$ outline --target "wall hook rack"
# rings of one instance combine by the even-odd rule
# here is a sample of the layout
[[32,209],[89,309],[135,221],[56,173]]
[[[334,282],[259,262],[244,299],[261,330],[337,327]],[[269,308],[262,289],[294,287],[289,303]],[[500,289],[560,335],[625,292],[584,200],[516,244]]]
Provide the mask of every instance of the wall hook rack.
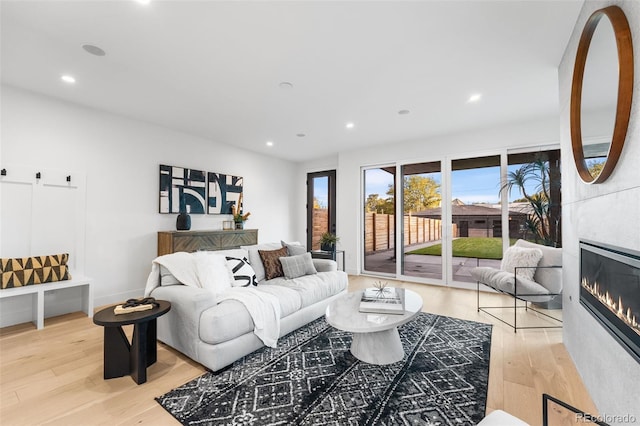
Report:
[[1,177],[2,176],[6,176],[7,175],[7,171],[4,167],[0,172]]

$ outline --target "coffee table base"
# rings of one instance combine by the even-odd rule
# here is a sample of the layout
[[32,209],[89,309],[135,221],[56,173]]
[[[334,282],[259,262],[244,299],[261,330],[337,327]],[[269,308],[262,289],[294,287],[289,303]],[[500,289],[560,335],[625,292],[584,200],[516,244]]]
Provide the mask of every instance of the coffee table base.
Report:
[[402,345],[397,326],[387,330],[367,333],[353,333],[352,344],[350,350],[353,356],[364,362],[379,365],[384,365],[394,363],[403,359],[404,355],[404,350]]

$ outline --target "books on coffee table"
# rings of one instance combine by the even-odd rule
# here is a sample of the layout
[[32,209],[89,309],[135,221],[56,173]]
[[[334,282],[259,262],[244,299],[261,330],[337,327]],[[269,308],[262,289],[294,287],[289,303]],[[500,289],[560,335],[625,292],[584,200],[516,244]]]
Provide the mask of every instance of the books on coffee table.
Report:
[[365,313],[396,314],[404,314],[405,310],[404,295],[404,289],[389,287],[384,287],[383,289],[375,288],[368,288],[363,291],[359,307],[359,311]]

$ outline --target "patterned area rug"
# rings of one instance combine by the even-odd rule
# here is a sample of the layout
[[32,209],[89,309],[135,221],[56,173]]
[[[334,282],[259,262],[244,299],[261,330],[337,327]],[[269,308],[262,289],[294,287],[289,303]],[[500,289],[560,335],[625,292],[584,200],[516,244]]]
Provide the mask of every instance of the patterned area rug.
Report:
[[399,329],[406,355],[402,361],[384,366],[371,365],[358,360],[350,354],[351,334],[337,330],[327,324],[323,317],[281,338],[278,348],[263,348],[234,363],[232,367],[218,374],[209,372],[155,399],[183,425],[308,425],[315,424],[338,425],[394,425],[399,424],[474,425],[484,417],[486,403],[491,333],[491,325],[422,313]]

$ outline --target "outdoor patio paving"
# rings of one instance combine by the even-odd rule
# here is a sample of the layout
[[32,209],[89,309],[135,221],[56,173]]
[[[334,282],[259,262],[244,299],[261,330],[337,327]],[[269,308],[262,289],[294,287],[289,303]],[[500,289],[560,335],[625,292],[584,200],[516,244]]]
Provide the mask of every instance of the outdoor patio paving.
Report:
[[[442,260],[440,256],[426,255],[405,255],[404,271],[404,275],[425,278],[441,279],[442,269],[441,264]],[[468,258],[462,257],[453,257],[453,277],[455,281],[468,282],[476,282],[471,278],[470,270],[477,266],[487,266],[499,268],[501,260]],[[378,272],[388,274],[395,274],[396,270],[396,262],[394,250],[387,250],[365,255],[365,270],[368,272]],[[411,251],[426,245],[418,245],[410,247]]]

